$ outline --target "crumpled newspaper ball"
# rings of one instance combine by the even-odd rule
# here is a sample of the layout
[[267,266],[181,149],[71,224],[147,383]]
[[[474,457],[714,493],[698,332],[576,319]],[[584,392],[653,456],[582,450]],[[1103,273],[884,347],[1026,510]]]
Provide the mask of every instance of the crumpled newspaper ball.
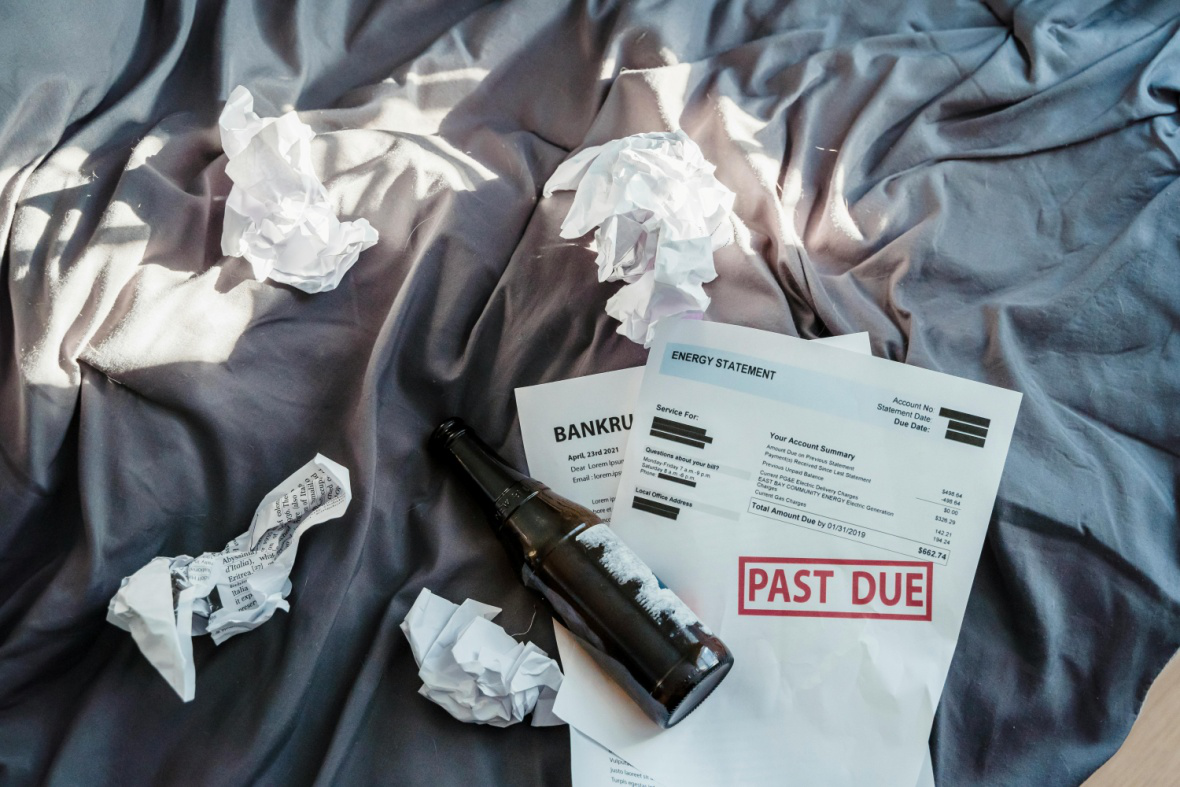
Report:
[[333,290],[357,260],[361,252],[377,243],[378,233],[365,218],[341,223],[330,206],[329,195],[313,169],[309,144],[316,134],[291,111],[277,118],[262,118],[253,111],[253,95],[242,85],[232,91],[219,119],[222,143],[229,160],[225,171],[234,184],[226,202],[222,239],[222,254],[243,257],[251,264],[256,280],[273,279],[311,293]]
[[658,320],[677,314],[702,314],[711,302],[702,285],[716,278],[712,252],[734,240],[730,218],[735,195],[714,177],[715,167],[705,159],[698,145],[682,131],[637,134],[581,151],[561,164],[543,188],[546,197],[560,190],[576,189],[573,202],[561,228],[561,238],[577,238],[597,227],[594,238],[599,280],[628,282],[607,303],[606,312],[621,323],[617,332],[649,347]]
[[343,516],[352,498],[349,470],[319,453],[315,458],[287,478],[260,501],[249,529],[231,541],[219,552],[208,552],[198,556],[156,557],[130,576],[124,578],[108,606],[107,621],[129,632],[144,656],[186,703],[194,699],[196,677],[192,637],[209,634],[217,646],[234,636],[262,625],[278,610],[290,610],[287,598],[293,588],[289,578],[302,534],[315,525]]

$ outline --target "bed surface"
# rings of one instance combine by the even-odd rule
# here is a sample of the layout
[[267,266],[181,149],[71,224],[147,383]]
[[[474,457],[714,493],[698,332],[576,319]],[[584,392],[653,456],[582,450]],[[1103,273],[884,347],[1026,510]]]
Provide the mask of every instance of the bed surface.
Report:
[[[1177,448],[1180,444],[1180,16],[1172,3],[855,2],[567,3],[554,1],[260,4],[107,2],[13,4],[0,31],[0,611],[0,783],[568,784],[568,730],[464,726],[419,696],[415,666],[398,625],[423,585],[455,601],[469,596],[505,608],[499,622],[535,641],[555,653],[549,618],[515,578],[475,507],[423,449],[431,426],[457,413],[523,467],[513,387],[643,364],[646,352],[615,334],[586,242],[558,238],[570,194],[541,199],[541,185],[570,151],[635,132],[685,128],[737,196],[738,242],[718,253],[709,318],[807,337],[869,330],[875,354],[1024,392],[1020,420],[931,741],[938,782],[1077,784],[1101,765],[1125,737],[1151,681],[1180,645],[1180,531],[1177,527]],[[246,527],[261,496],[319,451],[350,468],[355,498],[345,518],[315,528],[301,542],[288,613],[221,647],[196,639],[197,700],[183,705],[124,633],[103,620],[118,581],[154,557],[217,550]],[[236,84],[249,86],[263,115],[295,108],[316,131],[313,159],[342,218],[367,217],[381,235],[335,291],[313,296],[251,277],[247,262],[220,256],[222,206],[229,189],[215,119]]]

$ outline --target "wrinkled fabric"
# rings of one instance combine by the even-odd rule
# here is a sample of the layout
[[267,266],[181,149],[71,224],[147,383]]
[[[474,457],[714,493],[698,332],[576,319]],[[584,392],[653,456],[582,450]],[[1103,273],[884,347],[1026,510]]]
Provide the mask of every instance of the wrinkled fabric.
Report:
[[[1024,403],[963,629],[931,737],[936,777],[943,784],[1078,784],[1122,742],[1151,680],[1180,644],[1180,539],[1176,513],[1180,402],[1180,184],[1180,20],[1169,3],[1008,2],[712,3],[297,3],[276,7],[187,1],[163,6],[114,0],[93,8],[45,3],[10,7],[0,31],[0,274],[0,780],[10,784],[243,783],[567,784],[566,730],[463,725],[417,695],[417,669],[398,625],[424,585],[450,598],[477,597],[504,609],[500,621],[539,645],[555,652],[546,611],[519,583],[476,506],[423,449],[431,426],[459,414],[522,466],[513,387],[642,364],[646,353],[613,330],[587,241],[559,237],[571,194],[540,198],[541,187],[569,154],[630,134],[684,129],[734,193],[734,243],[718,251],[706,318],[810,337],[869,330],[876,355],[1023,391]],[[308,533],[292,575],[291,613],[220,647],[194,641],[202,693],[185,706],[103,613],[120,580],[158,554],[195,554],[242,531],[260,497],[288,474],[291,460],[321,451],[352,470],[354,500],[344,518]],[[245,261],[220,255],[223,204],[230,190],[215,120],[235,85],[248,84],[264,116],[294,108],[315,133],[310,157],[341,221],[366,216],[380,235],[334,291],[313,295],[254,279]]]

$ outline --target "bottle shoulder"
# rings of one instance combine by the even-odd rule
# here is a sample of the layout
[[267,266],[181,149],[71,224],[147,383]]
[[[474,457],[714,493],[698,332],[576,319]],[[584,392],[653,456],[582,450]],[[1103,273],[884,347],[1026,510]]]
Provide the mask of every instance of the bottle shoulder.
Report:
[[589,510],[558,495],[546,487],[531,493],[528,499],[521,503],[504,522],[504,527],[508,528],[523,545],[525,559],[536,568],[555,549],[567,543],[589,528],[601,523],[601,519]]

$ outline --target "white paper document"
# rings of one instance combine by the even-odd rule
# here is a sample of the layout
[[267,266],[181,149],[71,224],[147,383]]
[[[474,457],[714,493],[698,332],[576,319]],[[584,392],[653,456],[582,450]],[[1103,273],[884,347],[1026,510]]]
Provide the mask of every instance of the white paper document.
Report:
[[107,620],[130,633],[144,655],[186,703],[195,697],[195,668],[191,637],[208,633],[218,645],[237,634],[256,628],[271,618],[276,610],[288,610],[289,580],[301,535],[313,526],[343,516],[351,499],[349,470],[319,454],[264,497],[254,515],[250,528],[230,542],[222,551],[198,556],[158,557],[124,580],[109,604]]
[[[586,506],[609,523],[644,368],[637,367],[515,389],[520,423],[529,472],[559,494]],[[571,726],[571,767],[574,787],[629,786],[655,787],[655,781]],[[869,355],[871,351],[867,332],[816,340],[822,345]],[[579,657],[581,647],[563,628],[558,633],[563,659]],[[576,647],[579,653],[568,653]]]
[[551,714],[552,704],[562,681],[559,665],[535,644],[516,640],[492,620],[502,610],[469,598],[458,606],[424,588],[400,626],[410,644],[423,684],[418,693],[442,707],[460,721],[504,727],[520,722],[528,713],[533,713],[533,726],[550,726],[563,723]]
[[854,353],[839,353],[791,338],[734,326],[679,320],[658,330],[635,409],[611,525],[617,532],[735,653],[735,668],[709,699],[677,727],[663,732],[626,700],[589,658],[570,658],[559,639],[566,676],[554,712],[660,784],[916,784],[923,767],[931,723],[952,655],[1021,399],[1012,392]]
[[[625,369],[519,388],[515,391],[524,448],[530,474],[561,495],[589,508],[607,523],[610,519],[645,366]],[[871,351],[868,332],[815,340],[821,345],[870,355]]]

